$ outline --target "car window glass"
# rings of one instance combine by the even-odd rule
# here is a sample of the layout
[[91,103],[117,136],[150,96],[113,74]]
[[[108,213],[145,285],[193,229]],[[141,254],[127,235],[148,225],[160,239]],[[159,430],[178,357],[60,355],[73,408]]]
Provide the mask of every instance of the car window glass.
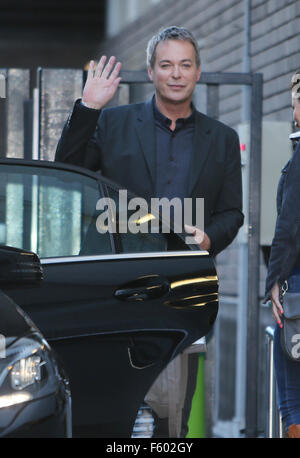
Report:
[[[179,250],[184,250],[189,249],[181,239],[168,228],[162,231],[160,222],[156,215],[152,213],[147,204],[139,206],[139,202],[145,202],[144,199],[135,198],[136,200],[128,198],[126,190],[121,190],[123,194],[109,186],[107,186],[109,196],[113,203],[112,217],[115,224],[115,228],[121,242],[120,250],[125,253],[144,252],[155,252]],[[158,227],[157,232],[152,231],[155,224]]]
[[67,256],[75,256],[81,254],[88,254],[111,253],[111,247],[109,234],[100,234],[96,228],[96,207],[100,194],[97,180],[77,173],[52,168],[11,164],[2,164],[0,170],[0,244],[26,249],[36,252],[41,258]]

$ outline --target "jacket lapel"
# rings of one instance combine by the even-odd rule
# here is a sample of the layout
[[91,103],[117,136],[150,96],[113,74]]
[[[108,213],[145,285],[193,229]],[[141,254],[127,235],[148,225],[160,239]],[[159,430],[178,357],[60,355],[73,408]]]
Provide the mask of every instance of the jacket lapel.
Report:
[[136,130],[140,143],[141,147],[148,169],[151,179],[153,188],[153,192],[155,188],[156,164],[156,143],[155,124],[153,111],[152,100],[150,100],[143,104],[140,105],[141,109],[137,117],[137,121]]
[[211,139],[211,127],[208,122],[205,116],[200,113],[196,111],[196,115],[195,136],[193,150],[191,159],[189,185],[189,196],[191,196],[193,190],[199,177],[203,170],[208,156]]

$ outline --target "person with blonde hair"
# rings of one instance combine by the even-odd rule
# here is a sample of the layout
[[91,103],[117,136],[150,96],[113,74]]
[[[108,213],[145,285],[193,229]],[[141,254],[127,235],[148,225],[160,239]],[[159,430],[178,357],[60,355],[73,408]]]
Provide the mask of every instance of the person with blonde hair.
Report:
[[[283,326],[282,317],[284,313],[284,305],[281,300],[281,292],[283,285],[287,282],[289,292],[300,292],[300,168],[300,142],[298,142],[291,158],[282,170],[277,192],[277,210],[278,214],[274,236],[271,248],[266,284],[265,302],[269,300],[272,307],[273,317],[277,324],[275,329],[274,342],[274,353],[275,373],[278,391],[278,406],[287,431],[287,436],[291,438],[300,438],[300,366],[299,362],[291,360],[284,352],[281,346],[280,337]],[[300,128],[300,69],[292,76],[291,89],[293,115],[296,127]]]

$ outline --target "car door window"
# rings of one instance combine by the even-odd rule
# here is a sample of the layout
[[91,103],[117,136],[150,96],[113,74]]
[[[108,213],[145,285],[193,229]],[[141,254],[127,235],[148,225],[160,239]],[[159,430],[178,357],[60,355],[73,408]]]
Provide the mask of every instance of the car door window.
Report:
[[31,250],[35,252],[42,258],[107,253],[111,252],[110,234],[100,234],[96,228],[96,208],[97,202],[100,197],[99,184],[97,180],[79,173],[52,167],[21,165],[12,164],[1,164],[0,171],[0,244]]
[[[113,230],[117,233],[120,245],[119,250],[125,253],[154,252],[184,250],[190,249],[179,236],[167,227],[162,232],[161,222],[158,215],[151,213],[149,208],[144,199],[137,198],[133,198],[128,194],[126,190],[118,190],[108,185],[107,190],[112,208],[111,213]],[[156,223],[151,225],[154,221]]]

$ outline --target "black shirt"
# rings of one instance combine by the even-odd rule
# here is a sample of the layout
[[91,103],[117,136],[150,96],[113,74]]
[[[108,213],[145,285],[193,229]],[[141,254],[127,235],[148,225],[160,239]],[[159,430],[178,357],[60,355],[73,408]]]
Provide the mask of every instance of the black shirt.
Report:
[[170,199],[177,197],[181,199],[188,197],[188,184],[192,151],[194,142],[195,120],[195,110],[192,104],[192,114],[187,118],[181,118],[176,120],[176,126],[174,132],[170,128],[172,121],[161,113],[158,109],[155,102],[155,97],[153,97],[153,105],[155,122],[156,138],[156,159],[157,163],[156,172],[156,198],[166,197]]

